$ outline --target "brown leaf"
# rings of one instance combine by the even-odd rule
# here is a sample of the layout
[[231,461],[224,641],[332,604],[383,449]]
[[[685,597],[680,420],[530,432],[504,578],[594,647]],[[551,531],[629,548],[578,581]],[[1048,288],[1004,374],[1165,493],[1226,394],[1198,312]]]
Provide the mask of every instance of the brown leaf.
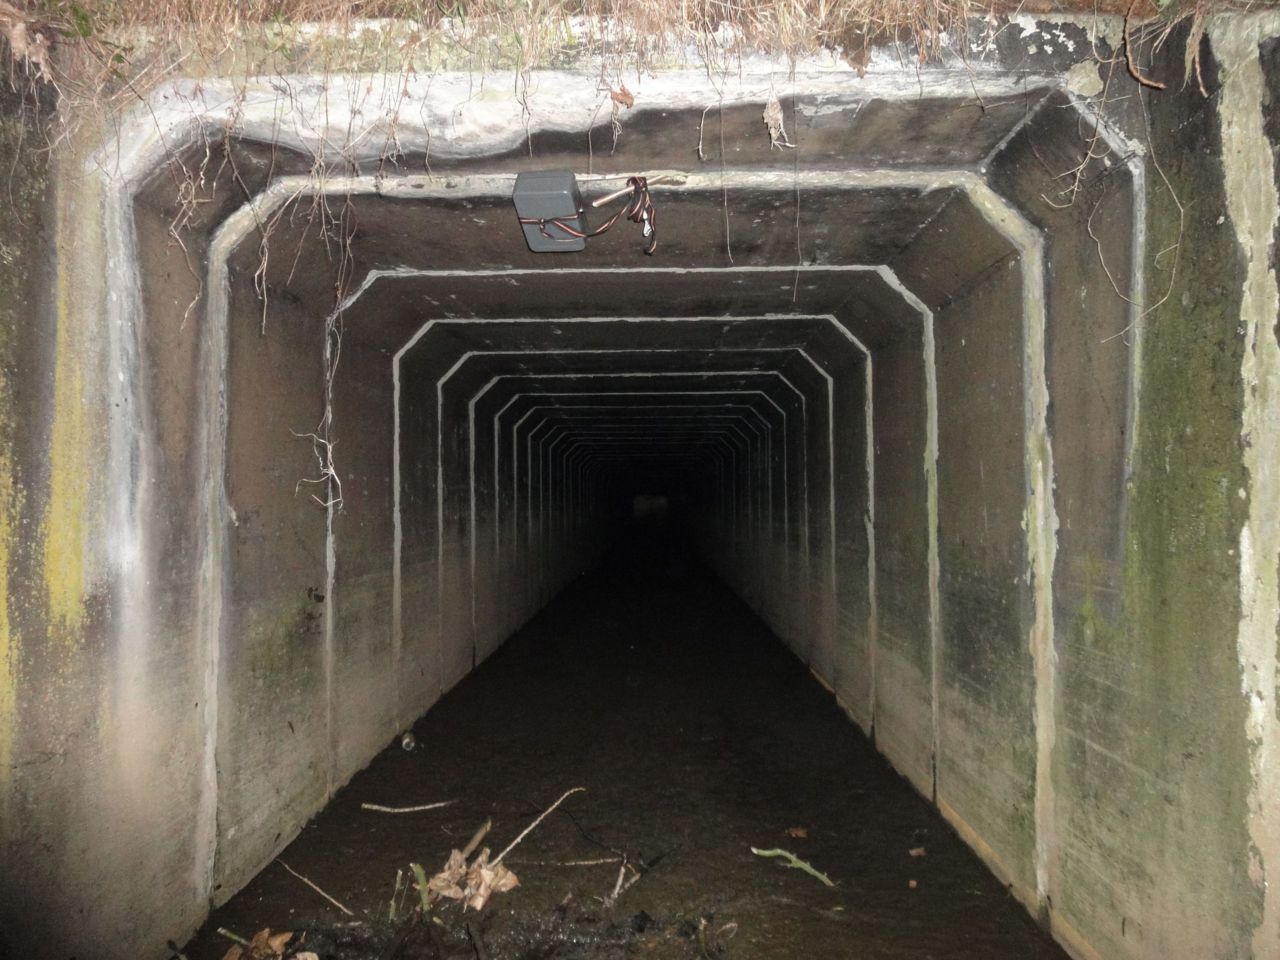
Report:
[[808,829],[800,826],[795,826],[787,828],[786,833],[789,837],[802,839],[808,837]]
[[432,877],[428,882],[428,890],[438,896],[461,901],[465,895],[462,885],[467,873],[467,866],[461,851],[454,849],[450,854],[443,869]]
[[282,932],[273,935],[270,928],[263,928],[254,935],[247,947],[238,945],[229,950],[222,960],[272,960],[282,955],[285,946],[292,937],[292,932]]
[[508,892],[519,884],[517,876],[502,864],[489,865],[489,849],[482,850],[467,872],[466,893],[467,898],[466,905],[469,909],[482,910],[494,893]]
[[268,947],[277,955],[283,954],[286,945],[293,936],[292,932],[280,932],[268,938],[267,943]]
[[624,82],[618,90],[610,90],[610,96],[613,101],[619,105],[629,109],[634,106],[635,99],[634,95],[630,92]]
[[762,118],[767,126],[770,140],[770,148],[777,147],[781,149],[794,148],[795,144],[791,143],[785,130],[783,109],[776,97],[771,97],[762,114]]
[[270,928],[263,928],[252,937],[249,946],[250,951],[266,948],[269,948],[268,944],[271,934]]

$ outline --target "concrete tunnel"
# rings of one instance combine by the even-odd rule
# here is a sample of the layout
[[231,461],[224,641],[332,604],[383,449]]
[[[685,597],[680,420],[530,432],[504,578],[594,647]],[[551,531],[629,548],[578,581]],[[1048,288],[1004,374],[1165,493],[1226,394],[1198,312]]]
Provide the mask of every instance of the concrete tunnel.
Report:
[[[1277,659],[1276,356],[1274,117],[1265,105],[1280,89],[1273,18],[1220,18],[1198,43],[1210,90],[1148,90],[1114,70],[1110,97],[1080,81],[1082,61],[1118,36],[1064,14],[999,34],[988,63],[799,67],[786,78],[752,60],[723,85],[699,71],[658,70],[635,84],[635,107],[607,116],[588,69],[538,73],[536,97],[476,93],[469,75],[399,76],[401,125],[387,135],[367,72],[335,76],[327,86],[254,81],[230,109],[218,80],[164,85],[101,143],[75,142],[73,159],[21,161],[42,219],[4,241],[29,267],[0,303],[53,321],[17,334],[17,415],[34,427],[12,456],[27,468],[6,573],[12,633],[5,705],[5,915],[15,944],[45,943],[31,955],[158,955],[259,874],[347,782],[602,557],[643,506],[662,501],[704,561],[799,659],[858,729],[1071,957],[1280,957]],[[654,203],[657,250],[625,219],[575,253],[532,253],[511,204],[516,175],[531,170],[573,170],[587,205],[643,173]],[[336,132],[367,124],[367,143],[326,153]],[[1180,72],[1182,50],[1155,49],[1146,70]],[[787,145],[773,143],[761,113],[777,100]]]

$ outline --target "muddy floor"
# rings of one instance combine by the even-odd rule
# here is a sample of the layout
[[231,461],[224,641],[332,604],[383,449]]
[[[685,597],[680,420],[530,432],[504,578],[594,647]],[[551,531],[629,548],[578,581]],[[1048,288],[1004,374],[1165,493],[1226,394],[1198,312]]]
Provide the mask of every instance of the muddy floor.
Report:
[[[477,957],[481,960],[611,960],[625,958],[956,958],[1026,960],[1065,957],[911,786],[893,772],[804,667],[735,596],[668,538],[651,533],[634,537],[602,569],[575,584],[417,722],[411,752],[394,743],[350,783],[279,858],[356,913],[347,917],[275,861],[220,910],[182,951],[190,960],[218,960],[232,944],[217,928],[247,937],[264,927],[295,932],[285,954],[309,950],[325,958]],[[398,871],[417,861],[431,874],[488,818],[494,823],[485,844],[497,853],[554,800],[572,787],[582,787],[506,857],[521,885],[495,896],[480,916],[448,902],[432,925],[411,914],[418,893],[402,891],[394,923],[389,918]],[[788,849],[836,884],[753,854],[751,847]],[[395,815],[362,810],[362,803],[402,806],[455,799],[446,809]],[[620,869],[631,884],[610,908],[603,901],[616,889]]]

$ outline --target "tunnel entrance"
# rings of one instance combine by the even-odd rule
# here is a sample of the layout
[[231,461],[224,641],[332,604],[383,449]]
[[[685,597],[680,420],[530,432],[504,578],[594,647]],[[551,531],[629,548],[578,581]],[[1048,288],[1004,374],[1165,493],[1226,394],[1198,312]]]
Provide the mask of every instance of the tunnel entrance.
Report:
[[[236,171],[188,208],[193,238],[174,246],[172,169],[153,172],[129,205],[141,258],[170,267],[143,275],[140,367],[162,447],[140,464],[134,511],[157,518],[153,544],[199,542],[200,562],[154,570],[165,604],[130,614],[200,638],[192,663],[201,743],[196,862],[217,906],[257,875],[342,785],[594,563],[631,521],[638,495],[661,491],[699,557],[780,637],[861,730],[1035,916],[1046,917],[1055,878],[1066,865],[1051,842],[1066,804],[1051,781],[1057,697],[1055,627],[1103,604],[1121,569],[1133,398],[1135,296],[1117,296],[1117,275],[1140,287],[1131,265],[1142,222],[1141,168],[1111,129],[1055,85],[992,77],[977,102],[966,96],[797,94],[782,101],[794,152],[750,149],[760,108],[733,104],[716,111],[717,144],[706,144],[707,109],[679,102],[637,115],[638,131],[578,178],[585,203],[617,191],[635,169],[649,170],[660,247],[654,256],[628,222],[567,255],[530,252],[510,198],[519,171],[575,167],[582,147],[574,133],[531,133],[523,149],[430,158],[431,172],[310,174],[306,155],[243,138],[224,140],[222,168]],[[1089,203],[1045,204],[1043,194],[1072,163],[1097,175],[1080,181]],[[695,165],[685,146],[700,129],[705,143]],[[209,262],[206,278],[185,267],[193,252]],[[181,163],[204,163],[203,141]]]
[[[0,949],[27,955],[156,957],[170,940],[195,960],[268,926],[307,932],[278,957],[602,957],[1073,956],[1081,960],[1270,957],[1280,925],[1280,714],[1277,710],[1279,356],[1274,335],[1280,20],[1205,15],[1204,4],[1153,4],[1185,22],[1156,42],[1130,4],[1120,17],[993,14],[955,34],[919,28],[916,47],[750,54],[699,4],[679,5],[681,29],[714,45],[657,63],[640,4],[615,5],[588,40],[570,14],[537,68],[480,24],[471,4],[425,4],[431,22],[262,23],[268,55],[247,34],[182,78],[145,68],[148,86],[94,130],[0,107],[0,142],[22,220],[0,218],[0,678],[0,862]],[[484,846],[520,879],[476,910],[405,914],[422,884],[492,818]],[[0,2],[0,27],[36,70],[52,32]],[[517,181],[582,199],[573,216],[518,213]],[[710,6],[846,18],[858,5],[763,3]],[[48,127],[66,156],[8,154]],[[452,866],[496,885],[511,880],[475,853]],[[612,229],[556,250],[554,235],[614,217]],[[501,4],[496,15],[537,20],[542,4]],[[505,861],[496,853],[564,796]],[[641,33],[613,48],[618,18]],[[62,39],[103,54],[77,27]]]
[[[193,960],[220,959],[229,945],[218,930],[295,930],[296,948],[351,960],[392,956],[578,958],[747,956],[752,958],[940,956],[1019,960],[1066,957],[927,803],[898,776],[761,620],[701,563],[683,530],[648,516],[625,525],[597,568],[576,581],[413,726],[414,748],[393,744],[363,770],[272,864],[212,916],[184,953]],[[430,874],[486,820],[494,824],[486,844],[499,851],[559,795],[583,786],[506,857],[521,884],[476,915],[441,907],[443,926],[434,937],[404,922],[417,895],[411,891],[393,923],[397,871],[418,859]],[[356,925],[288,870],[313,880],[342,905],[374,920]],[[752,852],[791,851],[827,880]],[[365,805],[399,808],[452,800],[446,808],[394,815]]]

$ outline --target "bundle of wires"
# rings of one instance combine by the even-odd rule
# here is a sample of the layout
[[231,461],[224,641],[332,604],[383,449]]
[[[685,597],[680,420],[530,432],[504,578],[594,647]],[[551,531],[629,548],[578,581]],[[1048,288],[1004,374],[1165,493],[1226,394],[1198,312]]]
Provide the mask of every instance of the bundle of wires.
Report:
[[[640,176],[632,176],[627,180],[628,195],[623,205],[607,220],[595,229],[584,232],[563,218],[519,218],[519,223],[537,225],[542,235],[552,241],[566,242],[598,236],[606,232],[622,217],[642,225],[643,235],[648,241],[644,250],[645,255],[653,255],[657,245],[656,224],[656,212],[648,189],[647,178]],[[547,227],[554,227],[561,235],[550,233]]]

